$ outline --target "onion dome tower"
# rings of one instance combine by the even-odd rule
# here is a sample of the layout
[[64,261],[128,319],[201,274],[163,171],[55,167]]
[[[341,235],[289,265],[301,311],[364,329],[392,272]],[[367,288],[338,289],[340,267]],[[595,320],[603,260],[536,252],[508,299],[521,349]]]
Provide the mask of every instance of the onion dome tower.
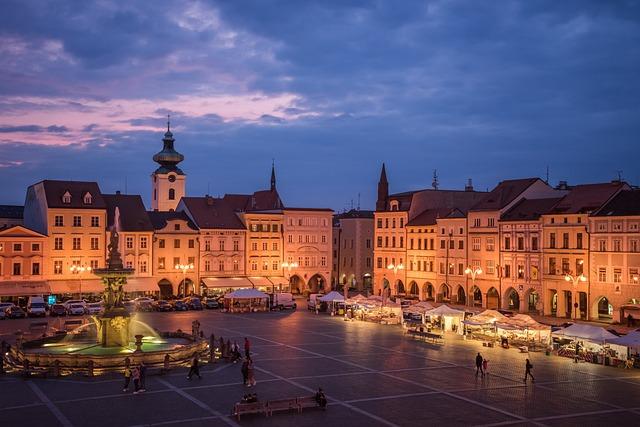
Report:
[[167,126],[167,130],[164,135],[163,142],[163,149],[153,156],[153,160],[160,165],[151,175],[152,181],[152,209],[155,211],[174,211],[180,200],[185,194],[186,175],[177,165],[184,160],[184,156],[175,150],[174,145],[175,140],[170,129],[170,121],[168,115]]

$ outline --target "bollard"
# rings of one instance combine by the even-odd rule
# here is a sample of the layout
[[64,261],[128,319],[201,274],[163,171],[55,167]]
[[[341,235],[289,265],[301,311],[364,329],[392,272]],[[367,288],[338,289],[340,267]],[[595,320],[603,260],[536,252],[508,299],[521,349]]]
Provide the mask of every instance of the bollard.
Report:
[[60,360],[56,359],[53,364],[53,375],[54,377],[58,377],[61,375],[61,371],[60,367],[61,363]]
[[170,355],[168,354],[167,353],[164,357],[163,365],[164,369],[164,372],[162,373],[166,373],[169,372],[170,368]]
[[29,375],[30,367],[30,363],[28,359],[24,359],[23,366],[23,376],[28,377]]
[[89,360],[87,364],[87,376],[89,377],[93,377],[94,375],[94,362],[93,360]]

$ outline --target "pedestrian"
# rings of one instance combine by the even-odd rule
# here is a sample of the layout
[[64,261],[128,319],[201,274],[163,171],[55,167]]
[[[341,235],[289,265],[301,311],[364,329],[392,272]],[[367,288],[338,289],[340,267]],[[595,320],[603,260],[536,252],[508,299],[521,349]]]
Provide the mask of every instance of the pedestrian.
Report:
[[131,380],[132,372],[129,366],[125,366],[124,371],[124,377],[125,381],[124,383],[123,392],[127,392]]
[[529,377],[530,375],[532,382],[535,382],[535,379],[531,372],[531,370],[533,367],[533,366],[527,357],[525,367],[525,376],[523,382],[525,382],[526,383],[528,375]]
[[319,388],[315,396],[315,399],[321,409],[326,409],[327,403],[327,399],[322,389],[323,388]]
[[483,373],[486,375],[488,375],[488,360],[485,358],[484,358],[482,363]]
[[237,363],[237,361],[241,359],[240,347],[239,346],[236,340],[233,344],[232,353],[233,363]]
[[484,377],[483,364],[483,358],[480,353],[481,352],[478,352],[475,361],[476,367],[476,371],[475,375],[477,378],[478,374],[479,372],[483,378]]
[[132,371],[132,376],[134,384],[134,393],[132,394],[137,394],[139,393],[140,385],[140,372],[139,367],[134,367]]
[[140,375],[140,392],[145,392],[146,390],[146,374],[147,368],[143,361],[141,361],[139,365]]
[[241,367],[241,371],[243,378],[243,383],[246,387],[248,379],[248,358],[244,358]]
[[197,375],[200,380],[201,378],[199,371],[199,364],[198,355],[196,354],[193,359],[192,362],[187,378],[190,381],[193,375]]
[[254,365],[252,360],[249,356],[247,366],[247,377],[248,387],[255,386],[256,384],[255,376],[254,371]]
[[245,336],[244,341],[245,357],[249,358],[250,356],[250,349],[251,345],[249,339],[246,337]]

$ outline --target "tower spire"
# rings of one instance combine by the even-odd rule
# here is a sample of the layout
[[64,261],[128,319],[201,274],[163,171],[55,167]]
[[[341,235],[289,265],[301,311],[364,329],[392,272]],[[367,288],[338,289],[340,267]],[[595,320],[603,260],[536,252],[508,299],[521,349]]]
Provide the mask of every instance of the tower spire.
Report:
[[270,187],[271,191],[275,191],[276,189],[276,183],[275,166],[275,162],[273,158],[272,161],[272,167],[271,174]]
[[381,171],[380,178],[378,184],[378,195],[376,205],[376,211],[382,211],[387,210],[388,205],[389,191],[389,186],[386,174],[386,168],[384,162]]
[[170,114],[167,114],[167,132],[170,132]]

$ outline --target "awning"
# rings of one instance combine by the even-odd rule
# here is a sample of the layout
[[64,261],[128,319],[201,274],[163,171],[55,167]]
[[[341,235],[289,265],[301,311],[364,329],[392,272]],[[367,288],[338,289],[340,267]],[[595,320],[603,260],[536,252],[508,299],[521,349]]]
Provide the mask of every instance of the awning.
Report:
[[159,287],[155,279],[151,277],[135,277],[133,278],[128,278],[126,284],[124,288],[126,292],[159,292]]
[[46,281],[27,281],[25,282],[0,282],[0,296],[17,296],[40,295],[50,294],[50,289]]
[[83,279],[82,281],[78,280],[49,280],[48,283],[52,294],[75,293],[92,293],[99,293],[104,291],[104,286],[101,279]]
[[273,283],[266,277],[248,277],[248,280],[251,282],[254,287],[259,288],[257,287],[271,288],[273,287]]
[[223,289],[234,288],[249,288],[253,287],[252,283],[245,277],[210,277],[206,278],[200,278],[208,288],[219,288]]
[[275,285],[288,285],[289,281],[284,277],[280,276],[276,277],[270,277],[272,276],[268,277],[268,278],[271,283]]

